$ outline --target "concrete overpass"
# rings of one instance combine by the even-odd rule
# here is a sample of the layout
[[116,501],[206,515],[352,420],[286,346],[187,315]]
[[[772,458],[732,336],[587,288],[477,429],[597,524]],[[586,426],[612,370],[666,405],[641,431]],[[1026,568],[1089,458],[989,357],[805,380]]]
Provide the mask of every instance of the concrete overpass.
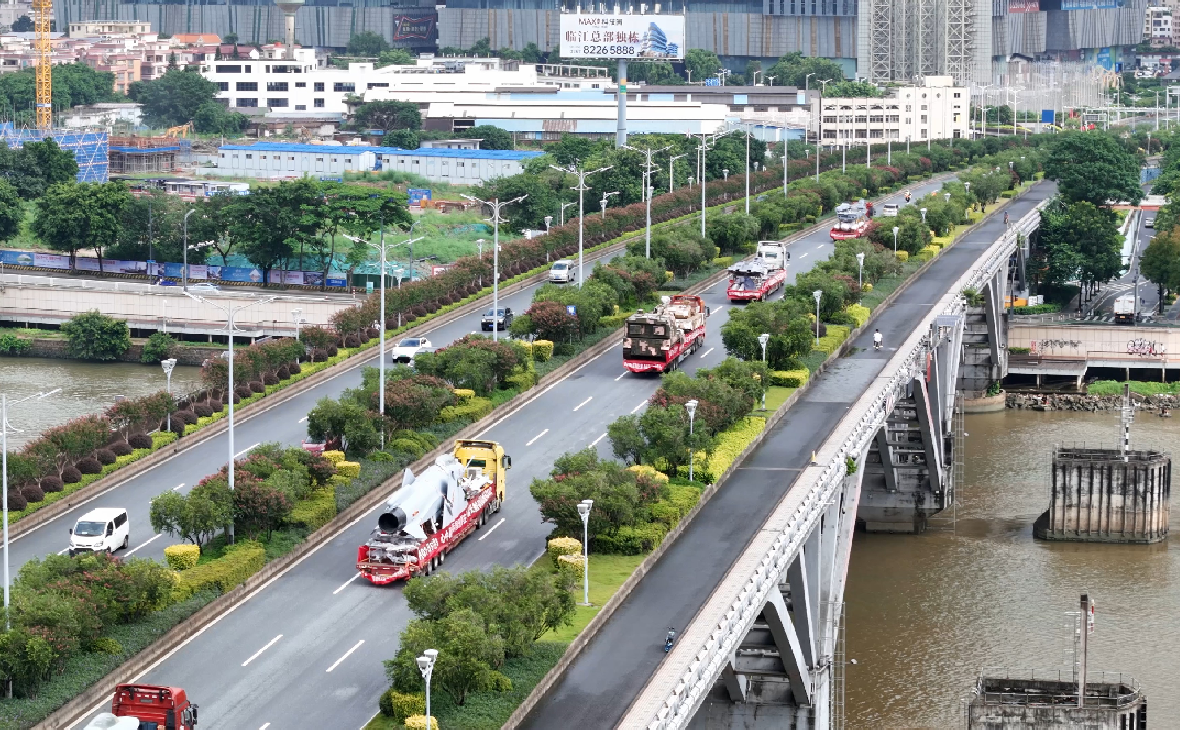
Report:
[[[1042,183],[1010,205],[1016,224],[1006,230],[1001,219],[990,219],[945,253],[854,341],[850,353],[816,381],[747,457],[626,599],[522,724],[527,727],[632,728],[827,728],[839,725],[840,631],[845,577],[855,525],[889,531],[923,530],[929,516],[954,503],[958,430],[955,425],[957,390],[977,392],[1002,376],[1006,362],[1004,297],[1019,241],[1039,227],[1039,209],[1056,190]],[[681,627],[675,648],[665,656],[661,641],[668,625]],[[883,331],[887,349],[878,353],[871,348],[871,327]],[[964,290],[976,292],[969,307]]]

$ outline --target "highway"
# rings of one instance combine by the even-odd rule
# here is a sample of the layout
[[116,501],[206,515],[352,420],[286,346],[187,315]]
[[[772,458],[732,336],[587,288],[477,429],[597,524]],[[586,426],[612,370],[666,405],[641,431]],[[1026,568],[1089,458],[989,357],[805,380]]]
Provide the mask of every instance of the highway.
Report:
[[[356,577],[356,548],[365,541],[375,521],[371,513],[339,533],[162,660],[139,680],[184,688],[201,707],[202,725],[234,728],[361,727],[374,715],[377,695],[388,686],[381,662],[396,654],[399,633],[411,618],[398,586],[375,587]],[[449,555],[444,569],[455,572],[497,565],[529,564],[543,554],[551,526],[543,522],[527,488],[532,479],[546,476],[554,459],[562,453],[592,445],[609,456],[606,426],[619,417],[642,409],[659,384],[658,378],[630,375],[623,370],[618,345],[548,389],[535,393],[525,407],[487,429],[482,435],[500,442],[513,459],[506,502],[501,513]],[[199,448],[204,458],[155,470],[121,488],[108,504],[140,504],[132,514],[133,534],[145,539],[147,499],[185,481],[185,491],[225,457],[224,435]],[[336,394],[360,381],[355,369],[239,428],[236,440],[241,449],[263,440],[296,443],[304,432],[299,420],[319,397]],[[713,366],[725,358],[719,331],[730,308],[723,281],[703,295],[712,312],[705,346],[683,365],[686,371]],[[832,246],[825,227],[792,243],[791,279],[831,254]],[[61,532],[42,527],[39,552],[28,548],[26,556],[65,546],[67,519],[55,521]],[[436,347],[470,331],[467,321],[431,334]],[[158,557],[169,538],[159,538],[136,554]],[[521,312],[528,305],[531,289],[503,302]],[[913,186],[917,196],[940,187],[942,182]]]
[[[791,408],[718,493],[703,508],[674,545],[662,557],[527,719],[524,727],[545,730],[558,727],[613,728],[664,657],[663,639],[669,626],[684,629],[728,571],[731,564],[762,525],[766,516],[785,494],[827,436],[891,356],[945,291],[1004,230],[1003,216],[990,219],[936,259],[933,265],[876,318],[873,326],[884,334],[884,348],[878,352],[871,347],[872,332],[867,329],[855,342],[854,352],[819,377],[814,386]],[[1016,220],[1056,190],[1053,184],[1041,183],[1006,208]]]

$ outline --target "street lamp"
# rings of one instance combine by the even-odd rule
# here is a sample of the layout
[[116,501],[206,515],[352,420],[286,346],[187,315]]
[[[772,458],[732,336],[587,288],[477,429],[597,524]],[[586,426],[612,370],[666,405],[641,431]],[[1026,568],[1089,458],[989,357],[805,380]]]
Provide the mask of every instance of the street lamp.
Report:
[[566,208],[576,204],[571,201],[571,202],[562,203],[560,213],[560,225],[564,227],[564,212]]
[[944,199],[948,204],[951,197],[951,193],[947,192],[945,193],[944,194]]
[[578,179],[578,184],[571,188],[579,193],[578,203],[579,211],[578,258],[578,285],[582,287],[583,277],[583,251],[584,229],[583,221],[584,217],[584,191],[591,189],[584,183],[587,176],[610,170],[614,166],[606,166],[593,171],[579,170],[576,166],[571,164],[568,168],[563,168],[550,164],[551,168],[561,172],[575,175]]
[[926,222],[926,217],[928,210],[926,207],[921,207],[919,211],[921,215],[923,224],[927,223]]
[[435,649],[425,649],[422,656],[418,657],[416,661],[425,682],[425,707],[427,730],[433,730],[436,726],[431,715],[431,678],[433,669],[439,652]]
[[685,153],[680,155],[671,156],[669,160],[669,193],[674,192],[674,162],[679,159],[686,157],[690,153]]
[[604,192],[600,202],[601,214],[601,218],[605,220],[605,214],[608,204],[610,196],[620,195],[620,191],[615,191],[613,192]]
[[593,503],[593,499],[587,499],[580,502],[577,506],[577,510],[584,526],[584,538],[583,542],[584,550],[584,601],[582,605],[589,606],[590,604],[588,596],[588,523],[589,517]]
[[295,340],[300,341],[301,325],[305,320],[303,316],[303,308],[296,308],[291,310],[292,320],[295,326]]
[[[169,358],[161,361],[160,364],[166,376],[167,392],[171,401],[171,387],[170,385],[171,375],[177,362],[176,358]],[[167,415],[167,430],[171,433],[171,408]]]
[[187,292],[188,273],[187,260],[187,251],[188,247],[187,240],[187,221],[190,215],[197,211],[193,208],[186,212],[183,218],[183,237],[182,250],[183,260],[182,283],[182,291]]
[[[767,346],[770,336],[767,332],[759,335],[758,339],[762,352],[762,358],[765,366],[767,362]],[[766,411],[766,389],[765,384],[763,384],[762,393],[762,410]]]
[[727,181],[728,173],[729,175],[729,171],[728,169],[724,169],[722,170],[723,174],[723,181]]
[[893,226],[892,230],[894,241],[894,252],[896,255],[898,244],[898,240],[899,226]]
[[817,290],[812,293],[816,303],[816,345],[818,348],[819,342],[820,311],[820,302],[823,294],[822,290]]
[[[492,208],[492,217],[484,219],[492,223],[493,231],[493,294],[492,323],[493,341],[498,341],[499,324],[498,285],[499,274],[498,267],[498,254],[499,250],[498,239],[500,225],[509,221],[500,215],[503,207],[517,203],[525,199],[528,195],[523,195],[508,201],[501,202],[498,198],[491,201],[485,201],[467,194],[461,194],[461,196],[473,202]],[[582,261],[579,257],[579,269]],[[581,249],[578,256],[581,257]],[[582,272],[579,270],[579,278]]]
[[[4,565],[3,569],[4,591],[3,595],[5,612],[6,631],[10,629],[9,609],[10,599],[9,556],[8,487],[7,466],[7,434],[10,428],[17,432],[23,432],[11,426],[7,418],[7,408],[8,404],[6,394],[0,394],[0,455],[0,461],[0,473],[2,473],[3,543]],[[62,390],[58,388],[48,392],[39,392],[14,402],[14,406],[34,398],[40,400]]]
[[[220,304],[190,292],[183,292],[195,301],[214,307],[223,313],[227,317],[228,365],[228,484],[230,492],[234,491],[235,477],[234,419],[234,343],[235,317],[244,310],[260,304],[268,304],[276,300],[277,296],[254,300],[250,303],[236,306],[231,303]],[[234,544],[234,527],[231,520],[227,526],[227,544]]]
[[[646,204],[645,249],[645,257],[650,259],[651,231],[651,208],[654,189],[651,183],[651,174],[655,167],[652,161],[653,154],[671,149],[670,145],[657,149],[649,148],[640,149],[624,144],[623,149],[639,152],[645,154],[644,173],[643,177],[644,183],[644,196]],[[671,175],[671,163],[670,165],[670,177]],[[605,205],[603,212],[605,216]]]
[[865,252],[859,252],[855,255],[858,262],[858,288],[863,290],[863,267],[865,256]]
[[693,426],[695,415],[698,405],[698,401],[694,399],[688,401],[684,404],[690,421],[690,442],[689,446],[690,450],[690,467],[689,478],[690,482],[694,480],[694,464],[695,450],[692,444]]
[[544,216],[544,222],[546,226],[546,234],[549,233],[553,217],[550,215]]
[[746,125],[746,142],[745,173],[745,214],[750,215],[750,168],[751,164],[750,157],[750,125]]

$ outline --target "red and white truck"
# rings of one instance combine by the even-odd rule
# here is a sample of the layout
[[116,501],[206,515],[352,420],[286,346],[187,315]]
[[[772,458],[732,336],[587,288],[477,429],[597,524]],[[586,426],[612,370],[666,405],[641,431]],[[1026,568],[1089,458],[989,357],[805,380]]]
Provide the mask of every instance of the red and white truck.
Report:
[[163,730],[192,730],[196,729],[198,706],[189,701],[184,690],[179,688],[140,684],[120,684],[115,687],[110,713],[100,713],[85,726],[84,730],[138,730],[153,727]]
[[623,346],[623,364],[628,371],[639,373],[662,373],[672,369],[700,347],[705,342],[705,322],[708,315],[708,309],[700,297],[693,295],[675,295],[665,299],[652,313],[646,313],[641,310],[628,318],[625,323]]
[[505,473],[511,466],[511,460],[496,441],[457,440],[452,453],[442,455],[416,478],[410,469],[405,469],[401,488],[390,497],[378,519],[378,524],[364,545],[358,548],[357,571],[373,584],[382,585],[409,578],[429,575],[444,562],[445,556],[500,509],[505,497]]
[[775,241],[759,241],[755,257],[748,261],[742,261],[729,267],[729,284],[727,290],[727,295],[731,302],[765,301],[767,297],[784,286],[787,279],[787,262],[790,256],[785,244]]
[[871,213],[871,207],[862,200],[854,203],[840,203],[835,210],[837,220],[830,230],[830,237],[834,240],[842,240],[863,237],[869,225]]

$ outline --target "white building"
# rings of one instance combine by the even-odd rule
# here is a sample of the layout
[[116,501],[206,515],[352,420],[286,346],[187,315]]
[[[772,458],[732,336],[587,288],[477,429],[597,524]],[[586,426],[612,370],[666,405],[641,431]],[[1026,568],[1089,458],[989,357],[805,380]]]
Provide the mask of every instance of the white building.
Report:
[[1168,6],[1151,6],[1146,9],[1144,29],[1144,40],[1157,47],[1173,45],[1172,8]]
[[72,107],[70,111],[59,116],[59,123],[66,128],[112,127],[118,122],[124,122],[133,128],[139,127],[142,122],[142,104],[130,102],[101,102],[91,105],[80,105]]
[[901,141],[924,142],[929,139],[959,138],[968,136],[970,101],[970,89],[954,85],[951,76],[926,76],[922,86],[892,87],[885,98],[821,98],[820,136],[825,144],[862,144],[866,141]]
[[219,148],[216,168],[206,171],[217,175],[271,179],[320,178],[342,177],[344,173],[391,169],[415,173],[431,181],[473,185],[522,172],[525,161],[543,154],[536,151],[524,151],[428,148],[413,150],[383,147],[332,145],[315,145],[259,142],[252,145],[226,145]]

